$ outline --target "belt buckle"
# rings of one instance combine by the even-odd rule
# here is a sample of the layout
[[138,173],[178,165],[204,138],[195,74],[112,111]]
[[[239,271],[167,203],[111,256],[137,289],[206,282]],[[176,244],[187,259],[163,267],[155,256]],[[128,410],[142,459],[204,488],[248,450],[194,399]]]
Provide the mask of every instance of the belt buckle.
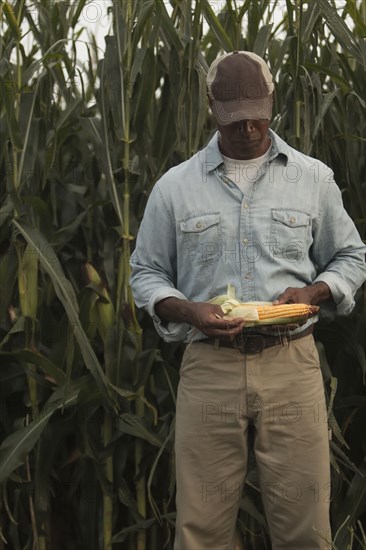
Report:
[[259,334],[257,335],[252,335],[246,336],[242,334],[237,338],[236,343],[240,353],[245,354],[257,354],[261,352],[265,349],[266,345],[266,341],[264,336]]

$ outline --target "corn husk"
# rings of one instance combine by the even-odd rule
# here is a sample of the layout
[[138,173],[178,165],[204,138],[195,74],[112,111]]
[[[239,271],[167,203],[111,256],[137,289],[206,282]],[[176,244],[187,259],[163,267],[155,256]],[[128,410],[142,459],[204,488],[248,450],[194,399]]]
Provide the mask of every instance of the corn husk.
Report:
[[[230,319],[239,318],[245,320],[247,326],[262,325],[297,324],[303,322],[308,318],[317,314],[319,307],[306,304],[288,304],[275,306],[270,302],[255,301],[245,302],[238,301],[235,297],[235,289],[232,285],[228,285],[227,294],[221,295],[213,298],[210,302],[221,306],[224,313],[224,318]],[[270,313],[270,318],[261,318],[257,310],[262,307],[274,308]],[[304,308],[304,313],[294,315],[293,308]],[[277,318],[275,308],[279,308]],[[286,315],[284,315],[284,310],[287,310]]]
[[[284,304],[275,306],[267,302],[256,302],[256,306],[250,302],[246,302],[234,307],[223,317],[228,318],[240,318],[252,324],[265,325],[294,324],[302,322],[308,318],[313,316],[318,312],[319,307],[306,304]],[[269,316],[269,318],[260,318],[260,307],[264,306],[270,310],[264,314]],[[295,314],[294,310],[303,308],[304,313]],[[278,309],[278,316],[276,316],[276,309]]]

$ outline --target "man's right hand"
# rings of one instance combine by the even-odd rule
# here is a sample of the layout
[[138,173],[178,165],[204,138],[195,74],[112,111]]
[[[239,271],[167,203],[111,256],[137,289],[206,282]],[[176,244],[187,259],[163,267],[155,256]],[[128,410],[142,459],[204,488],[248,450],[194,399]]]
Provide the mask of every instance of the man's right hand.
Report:
[[235,336],[241,332],[244,327],[245,323],[242,318],[224,319],[224,314],[220,306],[204,302],[198,302],[194,304],[191,323],[195,326],[202,332],[208,336],[215,337],[219,337],[223,339],[232,340]]
[[186,322],[194,326],[203,333],[210,337],[219,337],[226,340],[233,340],[235,336],[241,332],[245,325],[245,323],[242,318],[224,319],[224,313],[219,305],[212,304],[205,302],[194,302],[171,297],[159,302],[155,306],[155,310],[157,314],[162,320],[180,322]]

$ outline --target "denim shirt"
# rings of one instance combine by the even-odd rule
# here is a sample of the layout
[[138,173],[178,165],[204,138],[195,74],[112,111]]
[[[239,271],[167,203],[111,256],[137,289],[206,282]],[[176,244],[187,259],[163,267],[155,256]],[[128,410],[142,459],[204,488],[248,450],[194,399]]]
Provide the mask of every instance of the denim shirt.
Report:
[[343,207],[341,193],[333,178],[331,169],[318,160],[296,151],[270,130],[272,145],[269,161],[257,170],[246,195],[226,175],[216,133],[207,146],[188,160],[169,170],[155,185],[149,198],[131,259],[131,285],[136,305],[146,309],[152,317],[158,333],[165,341],[190,341],[204,336],[186,323],[162,322],[156,314],[154,307],[158,301],[170,297],[200,301],[206,301],[215,296],[226,293],[228,282],[235,287],[237,300],[246,301],[272,301],[288,287],[303,287],[322,280],[329,286],[335,304],[329,307],[341,315],[347,315],[354,308],[354,294],[366,278],[365,263],[365,248],[354,224]]

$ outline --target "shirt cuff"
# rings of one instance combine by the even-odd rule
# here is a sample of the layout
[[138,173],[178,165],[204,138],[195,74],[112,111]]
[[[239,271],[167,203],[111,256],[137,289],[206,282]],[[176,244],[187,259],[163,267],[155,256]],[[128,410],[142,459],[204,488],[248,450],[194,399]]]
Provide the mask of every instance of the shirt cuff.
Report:
[[155,307],[156,303],[166,298],[173,297],[184,300],[188,299],[179,291],[170,287],[164,287],[153,293],[149,300],[147,308],[148,313],[152,317],[156,331],[163,340],[167,342],[182,341],[186,340],[188,331],[192,328],[189,323],[173,322],[172,321],[166,322],[162,321],[155,311]]
[[335,303],[337,312],[338,315],[345,316],[351,313],[355,305],[354,296],[351,289],[347,283],[340,277],[334,273],[329,271],[319,274],[313,282],[313,284],[320,281],[324,282],[328,285]]

